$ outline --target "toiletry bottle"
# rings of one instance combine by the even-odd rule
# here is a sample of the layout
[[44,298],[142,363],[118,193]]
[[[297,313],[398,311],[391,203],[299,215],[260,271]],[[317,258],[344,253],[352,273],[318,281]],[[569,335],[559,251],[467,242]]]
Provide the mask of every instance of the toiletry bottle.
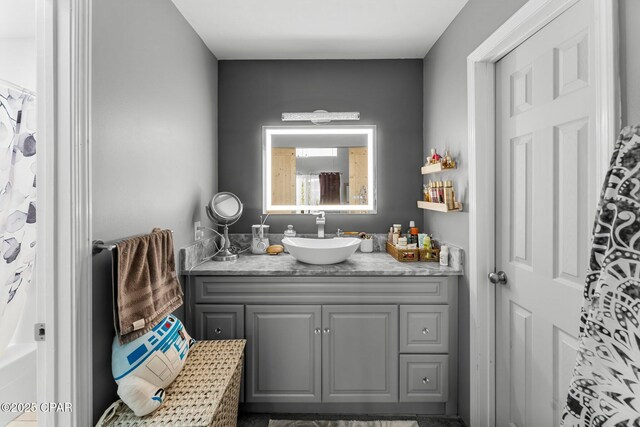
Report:
[[428,188],[427,184],[423,184],[423,200],[427,202],[429,201]]
[[399,248],[406,249],[408,242],[406,237],[400,237],[398,238],[397,247]]
[[418,227],[415,227],[415,225],[412,220],[411,225],[413,225],[410,229],[411,243],[415,243],[417,245],[419,244],[418,239],[419,231]]
[[453,210],[455,207],[455,203],[453,199],[452,184],[451,180],[447,180],[444,184],[444,200],[449,210]]
[[448,257],[449,259],[449,249],[447,245],[442,245],[440,252],[440,258],[439,260],[440,266],[448,266],[449,264]]
[[423,248],[428,250],[432,249],[432,245],[431,238],[428,234],[424,236],[423,243]]
[[287,228],[288,229],[284,231],[284,236],[287,237],[294,237],[296,236],[296,232],[293,228],[293,225],[288,225]]
[[390,243],[393,243],[393,226],[391,226],[388,235],[388,240],[386,240]]
[[393,224],[393,233],[392,242],[395,246],[396,245],[398,244],[398,240],[401,234],[401,224]]

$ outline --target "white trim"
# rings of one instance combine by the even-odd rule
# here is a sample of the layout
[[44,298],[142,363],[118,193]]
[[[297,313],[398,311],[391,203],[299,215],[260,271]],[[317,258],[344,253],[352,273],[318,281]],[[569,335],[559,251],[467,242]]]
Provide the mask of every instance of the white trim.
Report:
[[38,396],[40,402],[68,402],[72,404],[73,412],[39,412],[39,424],[49,426],[92,426],[91,283],[91,208],[90,193],[91,185],[89,141],[90,131],[90,68],[91,0],[38,0],[38,126],[39,130],[38,195],[38,274],[40,316],[47,324],[47,340],[39,346],[39,383]]
[[[53,275],[55,258],[50,255],[55,253],[54,198],[54,129],[55,109],[54,86],[55,17],[54,6],[50,1],[37,0],[37,31],[36,35],[37,55],[37,124],[38,151],[37,172],[37,204],[38,208],[37,219],[36,290],[37,307],[36,322],[46,324],[49,330],[47,339],[37,343],[37,398],[38,402],[55,401],[56,362],[54,342],[55,308],[54,299],[55,295]],[[53,426],[55,423],[54,412],[38,413],[38,421],[41,426]]]
[[[468,57],[468,103],[470,243],[469,249],[470,325],[470,417],[471,426],[495,426],[495,288],[488,283],[487,276],[495,267],[495,63],[579,0],[530,0],[473,52]],[[596,0],[596,60],[598,65],[594,79],[597,94],[596,107],[599,119],[595,127],[599,139],[607,141],[600,150],[597,161],[601,171],[606,170],[609,155],[619,124],[619,107],[617,62],[617,12],[615,0]]]

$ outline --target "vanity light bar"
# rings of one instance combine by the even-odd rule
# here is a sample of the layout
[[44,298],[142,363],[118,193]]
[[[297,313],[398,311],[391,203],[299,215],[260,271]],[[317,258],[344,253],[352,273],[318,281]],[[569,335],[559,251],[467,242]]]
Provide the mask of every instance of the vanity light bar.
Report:
[[336,120],[337,121],[360,120],[360,112],[326,112],[318,111],[316,112],[288,112],[282,113],[282,121],[308,121],[324,123]]

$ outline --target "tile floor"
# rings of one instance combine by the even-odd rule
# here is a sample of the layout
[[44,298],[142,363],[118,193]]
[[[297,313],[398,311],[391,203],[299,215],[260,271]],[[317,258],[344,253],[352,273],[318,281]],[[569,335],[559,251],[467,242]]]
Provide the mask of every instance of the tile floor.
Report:
[[37,414],[34,412],[29,412],[21,415],[8,424],[7,427],[37,427]]
[[237,427],[267,427],[270,419],[323,420],[359,420],[363,421],[372,420],[383,420],[387,419],[398,420],[414,420],[418,422],[419,427],[465,427],[464,421],[457,417],[431,416],[360,416],[348,415],[292,414],[239,414]]

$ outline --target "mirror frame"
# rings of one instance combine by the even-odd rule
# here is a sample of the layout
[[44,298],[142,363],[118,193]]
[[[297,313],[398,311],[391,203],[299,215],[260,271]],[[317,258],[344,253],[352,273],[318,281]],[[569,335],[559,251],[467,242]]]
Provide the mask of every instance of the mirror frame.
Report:
[[[263,214],[290,214],[294,215],[322,211],[329,213],[362,214],[377,214],[377,130],[375,125],[309,125],[305,126],[263,126],[262,131],[263,160],[262,177]],[[363,135],[367,136],[368,158],[368,164],[371,168],[368,178],[368,205],[271,205],[272,136],[285,134],[316,135],[343,135],[348,134]]]

